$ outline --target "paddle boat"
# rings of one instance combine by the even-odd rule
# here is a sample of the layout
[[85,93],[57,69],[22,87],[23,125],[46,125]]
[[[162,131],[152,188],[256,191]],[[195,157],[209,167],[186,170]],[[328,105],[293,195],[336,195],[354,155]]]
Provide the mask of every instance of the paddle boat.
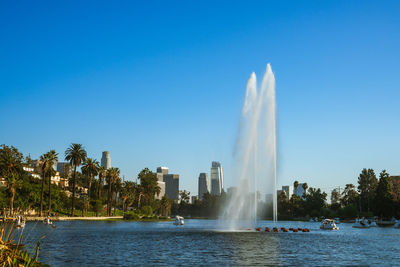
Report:
[[25,220],[19,215],[18,214],[16,224],[16,228],[24,228],[25,226]]
[[357,218],[353,226],[351,227],[356,228],[361,228],[366,229],[364,228],[369,228],[370,226],[368,222],[368,220],[364,219],[365,218],[359,219]]
[[175,218],[174,225],[178,225],[176,226],[180,225],[184,225],[184,218],[180,216],[176,216]]
[[50,216],[48,216],[43,220],[43,224],[48,225],[52,225],[53,223],[50,218]]
[[378,225],[377,225],[375,220],[368,220],[368,223],[369,227],[378,227]]
[[336,220],[327,219],[323,219],[325,220],[322,220],[321,224],[320,229],[325,230],[339,230],[339,227],[336,226],[335,221]]

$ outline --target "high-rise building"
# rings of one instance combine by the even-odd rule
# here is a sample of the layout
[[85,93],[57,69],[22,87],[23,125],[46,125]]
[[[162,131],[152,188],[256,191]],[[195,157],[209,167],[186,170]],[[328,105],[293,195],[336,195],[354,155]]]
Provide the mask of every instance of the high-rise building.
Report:
[[168,174],[169,170],[167,167],[158,167],[157,170],[156,174],[157,176],[157,180],[160,181],[164,181],[163,176],[166,174]]
[[160,188],[160,192],[157,196],[157,194],[155,194],[155,199],[157,199],[161,200],[164,196],[166,191],[165,192],[166,187],[166,183],[162,181],[157,181],[157,184]]
[[102,151],[101,166],[102,166],[106,168],[106,169],[110,169],[111,167],[111,161],[110,152],[108,151],[104,151],[103,153]]
[[209,178],[207,173],[200,173],[198,180],[198,196],[200,200],[202,200],[205,193],[209,193],[210,191],[210,187]]
[[294,188],[293,193],[294,194],[299,197],[302,198],[304,193],[303,184],[304,183],[299,183],[297,188]]
[[179,201],[179,175],[177,174],[169,174],[169,169],[166,167],[158,167],[157,170],[157,177],[158,181],[161,181],[165,183],[165,195],[169,198],[175,201]]
[[68,178],[71,177],[72,173],[72,168],[69,162],[58,162],[57,165],[56,169],[64,178]]
[[282,186],[282,191],[285,191],[287,199],[289,200],[293,194],[293,186],[289,186],[291,185],[287,186]]
[[223,170],[221,164],[218,162],[214,161],[212,162],[211,173],[211,194],[214,195],[220,195],[222,192],[224,188],[224,183]]

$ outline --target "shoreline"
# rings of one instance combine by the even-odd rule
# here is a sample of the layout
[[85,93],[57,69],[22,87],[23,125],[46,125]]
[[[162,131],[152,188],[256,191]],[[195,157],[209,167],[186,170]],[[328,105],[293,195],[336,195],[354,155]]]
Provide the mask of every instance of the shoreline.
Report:
[[[58,217],[51,217],[49,218],[53,221],[76,221],[74,220],[81,221],[90,221],[109,220],[123,220],[123,216],[101,216],[97,217],[93,216],[83,217],[82,216],[78,217],[60,216]],[[45,220],[48,216],[41,216],[43,217],[38,216],[34,216],[32,217],[25,217],[23,218],[27,221],[41,221]],[[7,218],[6,221],[14,221],[17,219],[13,218]]]

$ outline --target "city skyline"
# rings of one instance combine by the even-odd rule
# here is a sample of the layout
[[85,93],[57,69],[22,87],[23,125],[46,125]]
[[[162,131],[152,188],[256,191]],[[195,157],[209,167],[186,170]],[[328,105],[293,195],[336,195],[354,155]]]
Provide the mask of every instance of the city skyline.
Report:
[[[134,180],[143,167],[154,170],[159,166],[168,166],[180,175],[180,187],[196,193],[199,172],[207,172],[211,161],[220,161],[224,167],[226,188],[235,185],[233,156],[246,82],[251,72],[263,73],[266,63],[270,62],[276,75],[278,127],[278,188],[296,180],[307,181],[310,186],[328,188],[355,182],[362,168],[385,169],[392,175],[400,175],[398,162],[400,118],[396,100],[400,98],[398,70],[400,38],[398,32],[400,24],[397,18],[398,2],[390,1],[381,4],[374,1],[352,2],[348,1],[299,3],[256,2],[252,5],[220,1],[209,10],[207,3],[187,3],[176,6],[160,4],[157,10],[137,4],[125,3],[117,7],[111,3],[97,3],[96,12],[91,12],[92,5],[88,3],[63,3],[56,9],[52,3],[28,3],[22,6],[4,4],[0,13],[1,33],[0,93],[3,103],[0,108],[0,141],[36,158],[54,148],[63,160],[65,149],[72,143],[83,144],[90,156],[100,161],[102,151],[111,151],[114,166],[118,166],[127,179]],[[146,20],[149,12],[159,19]]]

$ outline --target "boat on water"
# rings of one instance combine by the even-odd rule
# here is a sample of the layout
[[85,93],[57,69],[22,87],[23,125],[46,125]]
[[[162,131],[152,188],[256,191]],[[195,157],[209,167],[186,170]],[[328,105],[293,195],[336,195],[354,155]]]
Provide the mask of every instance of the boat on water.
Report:
[[184,225],[184,218],[180,216],[176,216],[175,218],[174,225]]
[[325,230],[339,230],[339,226],[338,228],[335,222],[335,220],[329,219],[325,219],[323,220],[322,220],[321,224],[320,229]]
[[43,220],[43,224],[48,225],[52,225],[53,223],[50,218],[49,216],[47,217]]
[[16,224],[16,228],[24,228],[25,226],[25,220],[19,215],[18,214]]
[[357,218],[355,222],[352,227],[355,228],[363,228],[361,229],[369,228],[370,226],[368,222],[368,220],[364,219],[365,218],[359,219]]

